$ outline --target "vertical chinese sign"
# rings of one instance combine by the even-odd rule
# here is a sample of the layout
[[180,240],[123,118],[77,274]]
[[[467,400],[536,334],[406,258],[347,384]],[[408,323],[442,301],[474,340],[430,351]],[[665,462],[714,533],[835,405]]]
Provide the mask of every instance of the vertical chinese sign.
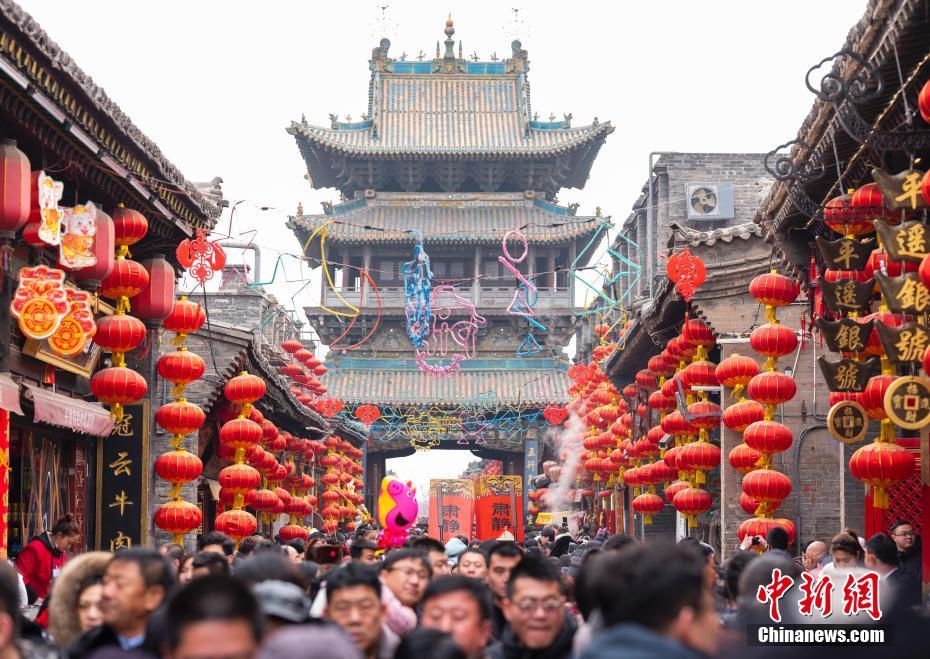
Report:
[[431,479],[429,493],[429,535],[445,543],[454,536],[461,535],[471,538],[474,512],[474,486],[472,481],[467,479]]
[[7,555],[9,493],[9,480],[10,464],[9,460],[10,434],[10,411],[0,408],[0,560],[5,560]]
[[476,535],[479,540],[496,539],[506,532],[511,533],[518,542],[523,542],[523,495],[522,476],[482,476],[478,482],[478,491],[475,505]]
[[126,406],[123,418],[115,426],[111,435],[98,443],[97,478],[97,507],[96,544],[99,549],[108,551],[144,545],[148,539],[148,526],[147,501],[149,421],[148,400],[139,404]]

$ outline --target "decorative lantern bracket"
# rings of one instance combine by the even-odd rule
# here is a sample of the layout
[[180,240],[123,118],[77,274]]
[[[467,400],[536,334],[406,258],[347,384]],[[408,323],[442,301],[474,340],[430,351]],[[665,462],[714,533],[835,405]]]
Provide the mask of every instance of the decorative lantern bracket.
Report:
[[778,146],[766,154],[763,160],[764,167],[775,179],[787,183],[787,194],[793,205],[804,215],[813,219],[822,212],[822,207],[808,195],[803,186],[818,180],[824,176],[826,169],[820,156],[810,145],[798,138]]
[[[880,151],[891,150],[912,152],[930,149],[930,129],[910,129],[912,122],[904,122],[901,129],[881,130],[862,117],[857,108],[857,104],[872,100],[881,94],[885,86],[878,69],[858,53],[848,49],[842,49],[811,67],[805,75],[806,87],[821,100],[832,104],[837,118],[846,133],[858,143]],[[821,78],[818,86],[812,84],[811,76],[821,71],[826,64],[832,64],[832,69]],[[844,79],[837,72],[851,69],[851,73]],[[844,59],[851,62],[854,66],[841,63]],[[906,81],[901,79],[900,84],[903,90]]]

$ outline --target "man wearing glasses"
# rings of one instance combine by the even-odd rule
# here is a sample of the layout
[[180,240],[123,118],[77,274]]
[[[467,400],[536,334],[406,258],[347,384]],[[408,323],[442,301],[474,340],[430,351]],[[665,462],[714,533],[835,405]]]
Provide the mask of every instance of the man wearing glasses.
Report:
[[913,578],[919,582],[922,578],[922,554],[921,539],[917,537],[911,524],[903,520],[896,520],[889,528],[889,532],[896,545],[898,550],[899,568]]
[[566,610],[559,571],[546,558],[524,557],[511,571],[502,608],[509,625],[504,631],[501,640],[488,649],[488,659],[507,659],[530,656],[548,659],[561,659],[570,657],[572,653],[572,643],[577,626]]

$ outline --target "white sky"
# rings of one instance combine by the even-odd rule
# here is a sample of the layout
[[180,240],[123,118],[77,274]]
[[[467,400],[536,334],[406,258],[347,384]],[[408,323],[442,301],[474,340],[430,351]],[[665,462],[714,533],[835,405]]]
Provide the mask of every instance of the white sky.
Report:
[[[515,35],[529,52],[533,107],[542,119],[572,111],[574,125],[610,120],[616,127],[599,156],[585,190],[562,190],[560,203],[581,202],[580,214],[592,213],[596,205],[619,220],[626,217],[646,178],[649,151],[765,152],[794,137],[813,100],[802,79],[808,67],[837,50],[866,7],[864,0],[839,0],[607,2],[534,0],[446,2],[399,0],[323,2],[319,1],[165,0],[144,3],[119,0],[17,0],[192,181],[222,176],[227,200],[248,200],[237,209],[232,234],[259,244],[263,251],[263,278],[268,280],[279,252],[299,253],[297,241],[284,226],[284,213],[293,213],[299,200],[307,212],[319,212],[319,201],[339,199],[334,190],[313,191],[303,177],[306,169],[286,126],[304,113],[310,122],[328,126],[328,113],[357,117],[367,109],[368,57],[382,35],[392,40],[390,55],[414,58],[420,48],[431,58],[450,10],[466,54],[508,56]],[[435,451],[391,464],[401,477],[414,479],[424,490],[430,476],[458,474],[470,453]],[[280,272],[270,289],[286,304],[302,285],[300,281],[286,283]],[[287,279],[300,279],[295,259],[285,260]],[[295,301],[302,309],[319,293],[307,291]],[[226,214],[219,230],[228,231]],[[281,210],[260,212],[260,205]]]

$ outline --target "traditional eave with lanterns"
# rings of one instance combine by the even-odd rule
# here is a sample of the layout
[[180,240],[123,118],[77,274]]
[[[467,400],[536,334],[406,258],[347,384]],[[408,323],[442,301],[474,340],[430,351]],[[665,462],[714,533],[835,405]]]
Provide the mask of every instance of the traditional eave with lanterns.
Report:
[[[175,248],[198,231],[211,231],[224,204],[217,184],[191,184],[74,61],[13,1],[0,1],[0,109],[2,173],[2,306],[10,311],[0,318],[0,390],[0,450],[9,454],[10,533],[0,528],[0,553],[5,553],[8,536],[13,550],[41,530],[41,522],[73,511],[85,534],[76,549],[92,546],[107,548],[148,541],[151,529],[148,502],[154,500],[145,483],[154,457],[150,451],[158,402],[155,365],[160,324],[173,311],[175,280],[182,262]],[[101,439],[109,437],[108,451],[123,443],[131,448],[123,458],[105,453]],[[110,510],[103,503],[125,491],[125,502]],[[114,458],[134,465],[106,467]]]

